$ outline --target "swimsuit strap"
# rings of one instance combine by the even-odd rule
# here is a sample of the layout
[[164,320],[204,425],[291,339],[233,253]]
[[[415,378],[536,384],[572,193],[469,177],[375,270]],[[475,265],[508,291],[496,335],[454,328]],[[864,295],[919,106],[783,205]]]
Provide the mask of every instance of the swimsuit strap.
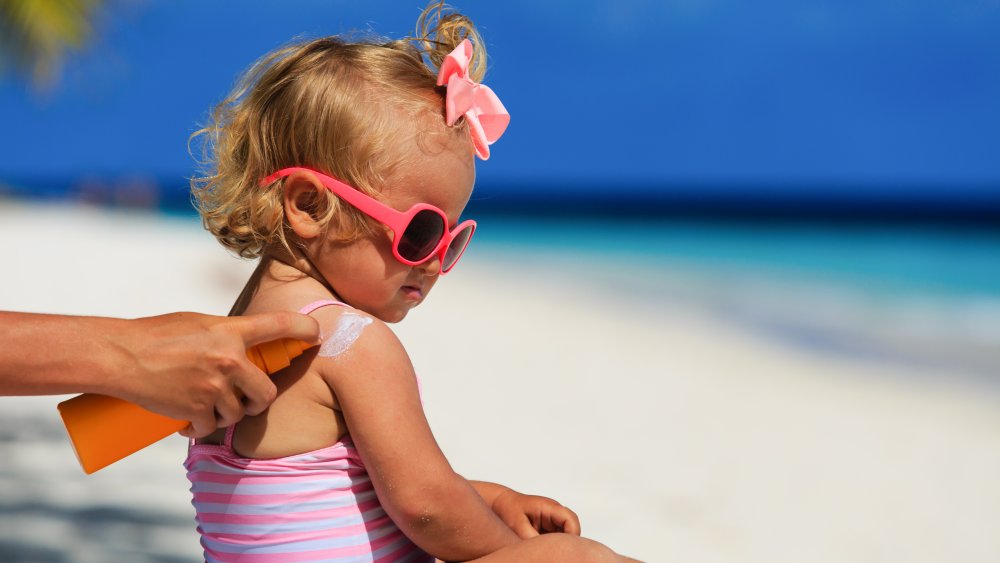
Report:
[[226,449],[230,451],[234,451],[232,444],[236,426],[236,424],[233,424],[226,428],[225,437],[224,435],[223,445]]
[[299,313],[308,315],[315,310],[325,306],[334,305],[342,306],[346,307],[347,305],[341,302],[334,300],[319,300],[305,306],[299,310]]

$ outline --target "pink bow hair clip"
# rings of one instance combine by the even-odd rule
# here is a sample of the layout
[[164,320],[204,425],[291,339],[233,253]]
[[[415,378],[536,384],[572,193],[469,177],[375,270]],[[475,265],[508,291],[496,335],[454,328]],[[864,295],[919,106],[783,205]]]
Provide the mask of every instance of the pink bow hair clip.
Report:
[[510,115],[493,91],[489,87],[475,82],[467,76],[469,64],[473,51],[473,47],[469,39],[464,39],[442,62],[438,75],[437,85],[447,85],[446,104],[446,124],[451,127],[463,114],[469,124],[476,155],[483,160],[487,160],[490,155],[489,145],[495,142],[504,132],[510,122]]

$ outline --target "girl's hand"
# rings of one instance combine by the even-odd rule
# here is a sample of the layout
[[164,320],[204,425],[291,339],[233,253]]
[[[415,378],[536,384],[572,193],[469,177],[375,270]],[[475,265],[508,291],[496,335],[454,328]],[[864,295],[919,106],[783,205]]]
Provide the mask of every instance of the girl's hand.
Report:
[[552,499],[540,496],[526,495],[508,489],[494,499],[491,509],[523,540],[546,533],[559,532],[580,536],[579,518],[573,511]]

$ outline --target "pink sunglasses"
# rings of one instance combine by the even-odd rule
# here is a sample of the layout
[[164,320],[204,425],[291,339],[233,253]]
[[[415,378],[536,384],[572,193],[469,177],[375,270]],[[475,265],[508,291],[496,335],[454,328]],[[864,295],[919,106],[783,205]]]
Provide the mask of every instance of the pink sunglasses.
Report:
[[398,211],[338,180],[315,170],[304,167],[288,167],[275,172],[262,180],[265,185],[298,171],[310,172],[318,177],[324,186],[362,212],[388,227],[393,233],[392,251],[396,259],[402,263],[411,266],[419,265],[436,256],[440,259],[442,275],[450,271],[464,252],[476,228],[476,222],[468,219],[449,231],[447,217],[441,209],[425,203],[418,203],[405,212]]

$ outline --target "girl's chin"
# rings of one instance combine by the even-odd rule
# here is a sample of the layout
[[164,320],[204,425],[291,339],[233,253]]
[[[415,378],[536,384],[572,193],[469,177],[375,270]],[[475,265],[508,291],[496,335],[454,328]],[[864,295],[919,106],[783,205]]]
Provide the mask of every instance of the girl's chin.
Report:
[[392,307],[376,313],[372,312],[371,314],[386,323],[397,323],[403,320],[407,315],[414,305],[407,306],[402,306]]

